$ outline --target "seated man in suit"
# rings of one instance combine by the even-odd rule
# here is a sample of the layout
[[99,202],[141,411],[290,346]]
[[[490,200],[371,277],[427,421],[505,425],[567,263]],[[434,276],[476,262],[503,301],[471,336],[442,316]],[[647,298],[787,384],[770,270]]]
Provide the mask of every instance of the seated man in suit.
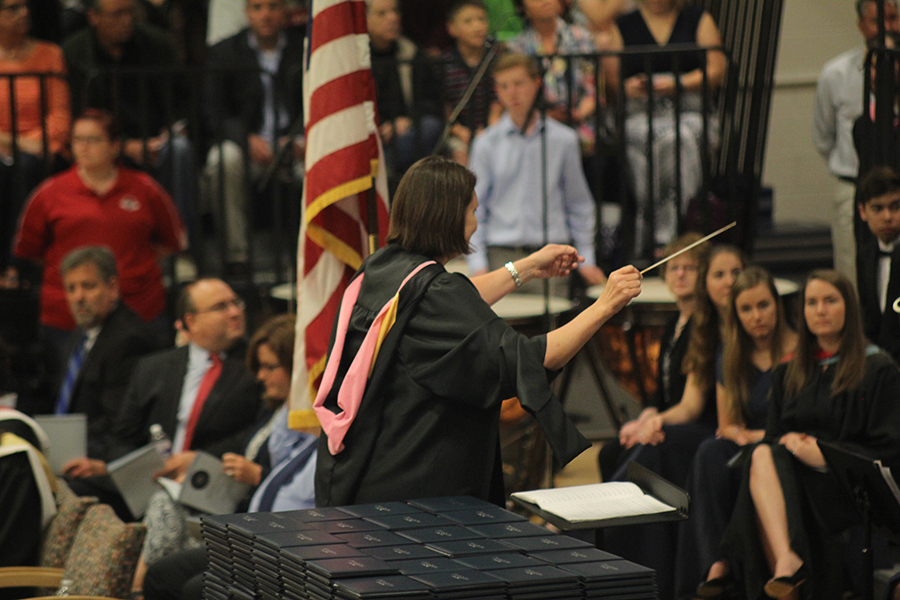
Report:
[[302,110],[302,96],[303,32],[294,28],[288,28],[285,0],[246,0],[245,10],[249,27],[209,48],[207,62],[212,68],[205,86],[206,127],[212,139],[206,161],[205,176],[209,184],[217,226],[223,227],[227,246],[226,269],[231,275],[247,275],[248,241],[247,219],[250,182],[257,183],[274,160],[277,149],[286,144],[290,145],[295,177],[302,177],[303,147],[300,137],[292,140],[285,137]]
[[[244,340],[245,326],[244,303],[226,283],[217,279],[201,279],[186,287],[179,298],[179,313],[191,340],[188,345],[158,353],[140,360],[132,375],[122,408],[111,433],[110,458],[117,458],[150,442],[150,425],[158,423],[173,442],[173,453],[160,475],[178,479],[186,472],[198,449],[219,457],[226,452],[241,453],[264,412],[255,380],[244,364],[245,345]],[[96,460],[84,460],[66,472],[72,478],[71,487],[81,495],[96,495],[117,509],[117,514],[129,516],[126,507],[106,474],[106,463]]]
[[59,414],[82,413],[88,416],[88,457],[108,461],[110,429],[121,407],[130,376],[139,358],[157,349],[158,343],[155,331],[120,300],[116,260],[109,248],[97,246],[85,246],[69,252],[60,265],[67,302],[78,327],[72,335],[68,362],[60,383],[55,412]]
[[859,247],[857,254],[857,282],[865,333],[869,340],[885,349],[896,360],[900,359],[900,317],[894,309],[900,297],[900,208],[900,175],[889,167],[881,166],[870,170],[859,184],[859,214],[874,236]]

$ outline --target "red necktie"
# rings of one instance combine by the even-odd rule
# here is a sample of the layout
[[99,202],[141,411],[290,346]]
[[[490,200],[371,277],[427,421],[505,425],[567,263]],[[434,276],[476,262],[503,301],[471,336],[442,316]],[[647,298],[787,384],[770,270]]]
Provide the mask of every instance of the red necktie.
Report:
[[204,404],[222,370],[222,362],[217,353],[210,353],[212,364],[205,373],[198,390],[187,425],[182,451],[186,451],[190,449],[195,428]]

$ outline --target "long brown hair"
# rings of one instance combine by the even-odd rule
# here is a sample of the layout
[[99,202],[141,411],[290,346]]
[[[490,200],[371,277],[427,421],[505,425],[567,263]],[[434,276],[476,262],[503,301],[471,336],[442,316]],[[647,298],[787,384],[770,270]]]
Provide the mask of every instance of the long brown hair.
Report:
[[800,291],[800,313],[798,317],[798,346],[793,358],[788,365],[785,377],[785,390],[787,395],[796,395],[810,381],[817,363],[816,352],[819,348],[816,336],[810,331],[805,318],[806,289],[811,281],[818,280],[831,284],[839,291],[845,306],[844,326],[842,330],[835,375],[831,390],[833,395],[856,388],[862,382],[864,375],[867,343],[863,330],[860,306],[853,286],[845,276],[834,270],[816,270],[809,274]]
[[743,292],[764,284],[768,289],[774,301],[776,310],[776,322],[770,350],[772,365],[778,365],[787,352],[792,330],[786,323],[783,305],[771,274],[761,267],[749,266],[740,273],[732,286],[725,322],[723,363],[724,383],[726,391],[726,410],[736,422],[747,423],[747,408],[750,397],[750,375],[753,366],[752,359],[754,348],[753,340],[743,327],[737,314],[736,302],[739,295]]
[[742,266],[747,263],[742,252],[736,247],[729,245],[718,245],[712,249],[706,261],[701,264],[697,277],[696,306],[692,318],[691,332],[683,364],[683,373],[693,374],[702,392],[706,393],[714,384],[715,361],[716,351],[721,339],[719,314],[708,295],[706,281],[711,263],[717,255],[728,253],[738,257]]

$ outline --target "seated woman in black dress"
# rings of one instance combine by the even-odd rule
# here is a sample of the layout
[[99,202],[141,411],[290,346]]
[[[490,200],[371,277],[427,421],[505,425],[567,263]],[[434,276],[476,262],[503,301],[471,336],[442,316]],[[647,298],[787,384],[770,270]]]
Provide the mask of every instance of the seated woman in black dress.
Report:
[[817,440],[832,441],[854,452],[881,460],[894,470],[900,465],[900,372],[889,356],[875,346],[867,345],[862,328],[858,301],[851,283],[840,273],[824,270],[811,273],[802,290],[803,313],[796,353],[787,364],[779,366],[774,373],[768,421],[764,440],[754,450],[744,470],[741,490],[722,545],[725,553],[740,564],[747,598],[759,598],[763,592],[773,598],[842,598],[840,547],[834,535],[859,520],[851,500],[845,496],[835,476],[829,471]]
[[[675,297],[678,311],[665,326],[660,342],[660,349],[657,364],[657,387],[648,405],[637,418],[624,424],[620,429],[619,437],[603,444],[598,457],[601,481],[609,481],[620,466],[624,451],[639,443],[637,436],[644,421],[666,410],[680,401],[685,387],[686,377],[682,370],[682,364],[688,345],[695,306],[698,271],[705,268],[710,248],[708,243],[704,243],[676,257],[661,267],[663,277],[669,290]],[[682,235],[664,248],[664,255],[668,256],[687,247],[701,239],[701,235],[693,232]]]
[[516,333],[489,306],[529,278],[567,274],[578,260],[575,248],[553,244],[521,260],[474,279],[447,272],[443,266],[449,259],[469,251],[469,239],[477,226],[474,174],[454,162],[434,156],[418,161],[401,180],[394,199],[387,245],[366,260],[346,290],[335,326],[323,379],[314,407],[322,425],[316,477],[316,502],[321,507],[450,495],[471,495],[501,505],[505,504],[499,453],[499,413],[502,400],[516,395],[525,409],[534,414],[546,435],[558,463],[564,464],[589,446],[563,413],[549,386],[550,371],[562,368],[609,318],[640,293],[640,273],[631,265],[612,273],[601,297],[567,324],[547,334],[530,339]]
[[[730,246],[717,246],[712,249],[708,264],[699,274],[697,282],[697,306],[693,314],[691,334],[683,366],[687,381],[680,401],[663,412],[645,419],[636,435],[638,443],[625,457],[626,462],[632,460],[648,468],[679,487],[683,487],[696,450],[703,441],[712,437],[717,427],[714,378],[716,355],[721,342],[721,328],[728,305],[731,286],[745,263],[739,250]],[[607,529],[604,536],[605,549],[632,561],[656,569],[661,600],[673,598],[675,571],[674,567],[678,528],[675,522]],[[620,481],[626,479],[626,469],[624,465],[612,479]]]
[[[768,401],[773,369],[795,349],[797,337],[786,322],[783,306],[771,275],[761,267],[751,266],[740,273],[733,284],[723,335],[724,349],[717,358],[716,399],[719,426],[715,438],[704,441],[695,455],[686,486],[691,498],[691,517],[680,524],[678,544],[676,586],[679,597],[697,593],[701,598],[716,597],[725,591],[729,566],[721,558],[718,548],[731,515],[739,484],[739,469],[729,469],[729,463],[742,447],[762,440],[768,411]],[[698,588],[698,584],[708,570],[708,579]]]

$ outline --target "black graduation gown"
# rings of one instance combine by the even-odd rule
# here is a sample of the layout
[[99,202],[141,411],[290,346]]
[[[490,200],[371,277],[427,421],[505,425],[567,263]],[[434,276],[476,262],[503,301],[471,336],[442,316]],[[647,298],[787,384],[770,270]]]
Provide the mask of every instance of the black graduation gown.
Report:
[[[894,469],[900,464],[900,404],[897,399],[900,388],[900,371],[884,352],[870,350],[867,356],[863,382],[856,389],[833,396],[831,390],[836,366],[817,367],[810,381],[796,396],[786,397],[784,389],[785,365],[779,366],[774,374],[768,424],[764,442],[771,445],[776,468],[785,498],[791,544],[810,569],[810,578],[804,587],[804,597],[822,599],[841,598],[844,587],[841,581],[840,548],[833,535],[859,521],[855,507],[832,474],[811,469],[792,456],[778,441],[787,432],[806,433],[824,441],[838,442],[849,450],[878,459]],[[723,541],[724,553],[740,564],[747,598],[752,599],[764,597],[763,586],[771,576],[760,542],[754,507],[749,488],[749,461],[746,462],[737,501]]]
[[[344,451],[332,456],[325,433],[320,438],[316,477],[316,505],[331,506],[453,495],[470,495],[502,505],[505,501],[499,450],[499,411],[503,399],[518,395],[523,406],[539,420],[559,464],[564,465],[590,445],[565,416],[549,385],[551,374],[542,366],[547,342],[544,335],[529,339],[517,333],[492,311],[469,280],[436,264],[422,270],[407,283],[400,295],[396,321],[382,345],[355,419],[344,437]],[[405,276],[427,259],[392,243],[366,260],[360,271],[366,275],[350,320],[343,356],[325,407],[337,412],[336,397],[344,376],[377,312],[396,292]]]

